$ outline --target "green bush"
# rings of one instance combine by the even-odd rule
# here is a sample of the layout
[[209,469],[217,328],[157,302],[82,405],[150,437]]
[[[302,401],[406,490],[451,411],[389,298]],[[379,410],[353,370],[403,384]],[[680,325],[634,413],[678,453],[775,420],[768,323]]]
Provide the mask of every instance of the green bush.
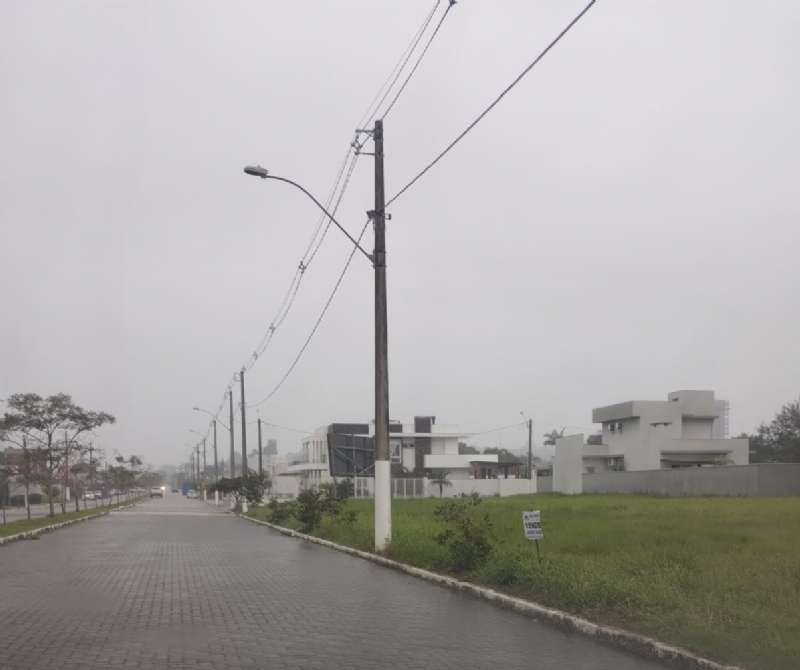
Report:
[[516,585],[521,581],[525,567],[516,555],[512,554],[503,554],[496,552],[492,560],[485,563],[480,570],[478,575],[479,581],[493,586],[508,587]]
[[282,525],[290,518],[294,515],[294,504],[291,502],[281,502],[273,497],[270,500],[267,506],[270,521],[278,525]]
[[447,548],[448,563],[440,567],[459,573],[478,569],[489,559],[493,551],[491,532],[491,523],[487,514],[478,512],[481,501],[479,496],[467,496],[448,500],[440,504],[433,512],[434,518],[446,524],[446,528],[435,537],[436,541]]
[[298,495],[294,514],[295,518],[300,522],[300,530],[304,533],[309,533],[317,529],[321,522],[325,504],[325,495],[323,491],[311,488],[303,491]]

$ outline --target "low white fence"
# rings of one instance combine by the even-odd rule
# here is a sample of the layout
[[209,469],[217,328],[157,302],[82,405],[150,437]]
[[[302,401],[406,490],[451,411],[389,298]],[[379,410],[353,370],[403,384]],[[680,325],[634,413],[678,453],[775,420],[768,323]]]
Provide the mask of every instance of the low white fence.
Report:
[[[503,496],[537,493],[537,479],[452,479],[449,484],[440,488],[435,482],[425,478],[392,478],[392,498],[453,497],[476,493],[481,496]],[[277,476],[272,479],[272,488],[266,497],[287,498],[295,498],[302,489],[300,478],[295,476]],[[374,477],[355,477],[353,481],[355,498],[372,498],[374,494]]]

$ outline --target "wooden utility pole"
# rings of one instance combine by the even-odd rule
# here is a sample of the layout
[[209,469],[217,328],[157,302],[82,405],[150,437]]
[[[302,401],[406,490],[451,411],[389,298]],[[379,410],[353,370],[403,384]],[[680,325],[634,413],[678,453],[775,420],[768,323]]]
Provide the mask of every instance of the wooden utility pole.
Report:
[[213,443],[214,463],[215,483],[218,481],[219,477],[218,454],[217,449],[217,423],[216,418],[213,421]]
[[391,485],[389,439],[388,349],[385,223],[384,153],[383,142],[383,120],[375,120],[373,133],[375,168],[375,208],[372,214],[374,230],[374,243],[373,262],[375,277],[375,454],[374,528],[375,550],[382,551],[391,540]]
[[232,387],[229,390],[229,423],[230,445],[230,477],[235,479],[235,450],[234,427],[233,392]]
[[242,455],[241,472],[243,478],[247,476],[248,472],[247,456],[246,433],[246,420],[245,397],[245,391],[244,380],[245,370],[243,367],[240,372],[240,385],[241,407],[241,417],[242,435],[241,439],[242,447]]
[[263,471],[262,438],[262,422],[259,416],[258,421],[258,469],[259,477],[263,477]]
[[528,422],[528,478],[532,479],[533,475],[532,464],[532,418],[529,418],[527,424]]

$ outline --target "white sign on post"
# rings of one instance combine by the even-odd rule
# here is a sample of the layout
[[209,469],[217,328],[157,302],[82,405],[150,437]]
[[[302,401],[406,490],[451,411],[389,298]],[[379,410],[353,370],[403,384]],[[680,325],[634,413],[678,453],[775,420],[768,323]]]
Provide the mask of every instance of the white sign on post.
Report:
[[526,538],[530,540],[541,540],[544,536],[541,524],[541,516],[540,511],[536,510],[537,511],[522,511],[524,533]]

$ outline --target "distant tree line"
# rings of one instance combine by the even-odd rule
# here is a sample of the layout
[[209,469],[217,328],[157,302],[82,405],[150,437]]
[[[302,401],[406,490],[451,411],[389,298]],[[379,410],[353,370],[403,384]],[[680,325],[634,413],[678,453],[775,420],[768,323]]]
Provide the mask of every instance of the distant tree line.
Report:
[[764,423],[760,424],[753,435],[743,434],[739,436],[750,439],[750,463],[786,462],[800,462],[800,398],[799,400],[785,404],[770,423]]
[[[142,460],[136,456],[118,456],[103,469],[99,468],[102,455],[91,443],[93,432],[103,426],[115,423],[115,417],[107,412],[86,409],[74,402],[69,394],[61,393],[45,397],[35,393],[16,393],[6,399],[6,410],[0,421],[0,451],[0,502],[6,505],[11,482],[23,486],[29,519],[31,503],[44,497],[49,505],[49,515],[54,516],[56,502],[60,504],[62,513],[66,512],[67,502],[65,491],[69,489],[73,497],[76,511],[80,509],[81,499],[90,486],[107,491],[125,492],[137,485],[143,486],[154,481],[157,474],[145,470]],[[38,487],[43,494],[31,493],[33,487]]]

